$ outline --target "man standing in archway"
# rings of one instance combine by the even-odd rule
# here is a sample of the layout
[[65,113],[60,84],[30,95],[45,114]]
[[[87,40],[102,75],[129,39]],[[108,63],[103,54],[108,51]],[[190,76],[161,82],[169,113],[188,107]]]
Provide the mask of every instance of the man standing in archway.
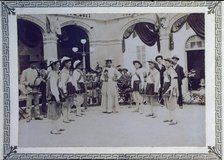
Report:
[[174,62],[173,67],[175,70],[178,76],[178,88],[179,94],[178,98],[177,103],[182,110],[183,107],[183,103],[182,88],[182,81],[185,77],[184,70],[183,72],[183,67],[176,63],[180,60],[179,59],[177,56],[173,56],[172,58],[173,62]]

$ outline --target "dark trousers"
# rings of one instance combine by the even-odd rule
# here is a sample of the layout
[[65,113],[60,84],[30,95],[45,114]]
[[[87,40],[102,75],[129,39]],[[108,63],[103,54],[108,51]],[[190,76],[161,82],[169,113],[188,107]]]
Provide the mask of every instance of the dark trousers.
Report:
[[41,111],[43,115],[46,115],[47,113],[47,108],[46,101],[47,103],[46,96],[46,83],[42,81],[42,83],[41,81],[39,88],[40,86],[41,98],[42,104]]
[[164,105],[163,92],[163,88],[162,86],[159,90],[159,100],[161,105]]
[[178,84],[178,90],[179,94],[178,98],[177,103],[179,106],[183,106],[183,102],[182,89],[182,85],[180,84]]

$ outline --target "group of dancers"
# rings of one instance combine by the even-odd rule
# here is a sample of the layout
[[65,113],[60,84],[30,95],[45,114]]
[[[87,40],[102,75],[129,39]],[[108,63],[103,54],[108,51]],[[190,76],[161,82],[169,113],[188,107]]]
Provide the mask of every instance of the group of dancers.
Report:
[[[137,60],[133,61],[133,64],[135,68],[135,72],[131,73],[131,84],[133,101],[135,102],[136,106],[135,112],[139,112],[141,114],[145,113],[144,106],[144,101],[148,104],[150,108],[150,113],[145,114],[147,117],[158,118],[157,110],[158,106],[166,106],[169,112],[168,114],[168,118],[163,121],[165,122],[169,122],[169,125],[176,125],[177,123],[175,112],[178,107],[182,109],[183,105],[183,100],[181,87],[183,78],[186,77],[181,66],[177,64],[179,59],[176,55],[171,58],[164,58],[160,55],[153,60],[152,59],[148,61],[149,69],[146,73],[141,62]],[[101,107],[103,113],[117,113],[119,109],[117,86],[117,81],[121,75],[112,64],[113,59],[106,59],[106,66],[103,71],[101,78],[103,82],[102,91],[102,100]]]
[[[131,84],[133,101],[135,102],[136,106],[135,112],[144,113],[144,109],[143,104],[145,100],[150,107],[150,113],[145,115],[154,118],[158,116],[157,111],[158,105],[166,106],[169,112],[169,118],[164,120],[164,122],[169,122],[170,125],[174,125],[178,122],[175,117],[175,111],[179,106],[182,107],[182,101],[181,84],[184,74],[178,74],[180,71],[183,72],[183,68],[177,65],[178,57],[167,58],[163,59],[164,58],[160,55],[153,60],[148,60],[149,69],[146,73],[141,62],[137,60],[133,61],[133,64],[135,68],[135,72],[131,76]],[[46,98],[48,102],[48,108],[47,106],[46,116],[51,122],[50,134],[61,134],[65,131],[63,123],[70,123],[75,121],[73,112],[79,117],[85,115],[85,111],[82,107],[84,102],[84,94],[86,94],[86,85],[84,81],[83,66],[83,62],[79,60],[74,61],[68,57],[64,57],[61,59],[55,59],[53,58],[48,60],[48,72],[44,81],[46,85]],[[105,67],[102,72],[100,79],[102,83],[101,94],[102,95],[101,108],[102,113],[119,113],[118,88],[117,82],[121,76],[121,74],[113,65],[113,59],[109,58],[105,60]],[[37,85],[35,85],[38,79],[34,77],[39,77],[34,65],[31,63],[30,67],[22,72],[21,83],[27,88],[32,88],[27,94],[27,115],[26,119],[29,123],[32,119],[32,110],[34,110],[35,119],[42,119],[39,109],[39,105],[38,88],[41,83]],[[32,105],[32,100],[34,100],[34,105]],[[175,70],[179,67],[179,71]]]
[[[23,84],[26,89],[26,95],[27,99],[26,110],[27,115],[25,120],[29,123],[32,119],[33,115],[34,115],[35,120],[43,120],[43,115],[51,121],[51,127],[50,134],[62,134],[63,131],[65,131],[63,123],[70,123],[75,121],[74,115],[81,117],[85,114],[85,109],[81,108],[84,101],[84,95],[86,92],[86,88],[84,84],[83,70],[83,65],[82,61],[78,60],[74,61],[68,57],[64,57],[61,59],[50,58],[48,61],[47,71],[44,79],[37,70],[36,64],[32,62],[30,63],[30,67],[23,71],[21,77],[21,84]],[[40,109],[39,105],[40,85],[45,83],[46,93],[42,95],[42,102],[44,99],[43,95],[46,95],[46,99],[48,103],[46,112],[42,110],[44,109]],[[33,105],[31,104],[33,100]]]

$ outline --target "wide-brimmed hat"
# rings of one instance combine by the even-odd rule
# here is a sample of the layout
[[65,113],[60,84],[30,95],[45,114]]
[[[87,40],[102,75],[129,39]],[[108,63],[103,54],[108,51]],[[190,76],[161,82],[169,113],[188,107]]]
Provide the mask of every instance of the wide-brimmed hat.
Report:
[[54,64],[58,62],[60,62],[60,60],[56,58],[51,58],[47,60],[47,65],[48,67],[53,65]]
[[82,64],[82,61],[78,60],[77,60],[73,63],[73,67],[76,68],[77,68],[78,65]]
[[111,58],[107,58],[106,57],[105,62],[107,62],[111,61],[111,62],[115,59]]
[[121,68],[116,69],[120,72],[122,72],[124,70]]
[[171,58],[174,59],[179,60],[179,57],[175,55]]
[[134,66],[137,62],[140,66],[141,69],[142,67],[142,63],[140,61],[136,60],[134,62],[133,60],[133,64]]
[[61,59],[61,63],[67,62],[73,60],[70,58],[65,56]]
[[151,63],[153,64],[156,65],[158,64],[152,59],[151,59],[146,62]]
[[165,58],[164,61],[167,61],[171,63],[172,64],[176,63],[170,58]]
[[163,59],[163,56],[161,55],[159,55],[155,57],[155,61],[157,61],[158,57],[159,58]]
[[128,69],[126,68],[121,69],[124,71],[127,71],[128,73]]

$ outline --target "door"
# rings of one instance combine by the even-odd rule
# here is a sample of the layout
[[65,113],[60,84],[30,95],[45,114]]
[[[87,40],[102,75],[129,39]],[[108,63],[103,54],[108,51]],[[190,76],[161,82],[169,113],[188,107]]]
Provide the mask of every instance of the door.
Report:
[[205,78],[205,57],[204,50],[194,50],[190,51],[187,51],[187,64],[188,71],[191,71],[192,69],[196,71],[196,73],[194,77],[189,78],[189,82],[188,86],[189,90],[198,90],[200,87],[200,80],[203,78]]

